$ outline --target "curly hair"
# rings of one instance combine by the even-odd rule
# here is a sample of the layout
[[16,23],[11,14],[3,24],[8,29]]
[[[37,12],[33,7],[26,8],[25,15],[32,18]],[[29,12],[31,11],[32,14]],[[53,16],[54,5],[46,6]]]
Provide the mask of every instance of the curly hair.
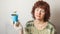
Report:
[[49,20],[50,16],[50,7],[48,3],[44,1],[37,1],[34,5],[32,9],[32,12],[31,12],[34,19],[35,19],[34,13],[36,8],[38,8],[39,7],[44,9],[45,11],[44,20],[45,22]]

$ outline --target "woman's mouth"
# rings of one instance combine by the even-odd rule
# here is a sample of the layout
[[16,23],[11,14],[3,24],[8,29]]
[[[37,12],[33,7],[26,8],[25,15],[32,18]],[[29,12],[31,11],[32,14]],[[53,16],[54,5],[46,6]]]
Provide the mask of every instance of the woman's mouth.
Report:
[[36,15],[38,16],[36,17],[42,17],[40,16]]

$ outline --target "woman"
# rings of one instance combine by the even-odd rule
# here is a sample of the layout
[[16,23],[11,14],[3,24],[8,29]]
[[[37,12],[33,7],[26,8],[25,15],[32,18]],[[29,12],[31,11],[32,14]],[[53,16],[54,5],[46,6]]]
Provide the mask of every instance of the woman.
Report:
[[32,9],[32,15],[34,19],[35,20],[28,21],[26,24],[25,30],[25,34],[55,34],[56,31],[54,26],[52,26],[54,25],[49,22],[50,14],[50,7],[48,3],[43,1],[37,1],[34,5]]

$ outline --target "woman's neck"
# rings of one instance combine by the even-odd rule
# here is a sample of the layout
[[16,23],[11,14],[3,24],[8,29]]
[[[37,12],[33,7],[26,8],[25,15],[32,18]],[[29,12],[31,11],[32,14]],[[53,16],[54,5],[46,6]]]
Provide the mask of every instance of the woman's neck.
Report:
[[45,22],[42,20],[36,20],[34,21],[34,25],[38,30],[42,30],[47,26],[47,22]]
[[35,19],[35,23],[36,22],[40,24],[43,24],[44,22],[44,20],[41,20]]

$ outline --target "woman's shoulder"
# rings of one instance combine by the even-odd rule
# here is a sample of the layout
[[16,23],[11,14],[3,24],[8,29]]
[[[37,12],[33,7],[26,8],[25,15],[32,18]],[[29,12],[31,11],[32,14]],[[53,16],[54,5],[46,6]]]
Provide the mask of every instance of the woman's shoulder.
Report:
[[31,24],[35,21],[34,20],[30,20],[25,23],[27,24]]
[[55,28],[55,25],[53,23],[49,22],[48,23],[49,28]]
[[57,34],[55,25],[53,23],[49,22],[49,28],[51,29],[52,33],[53,33]]
[[28,27],[32,26],[33,22],[33,20],[29,20],[28,22],[27,20],[26,26]]

